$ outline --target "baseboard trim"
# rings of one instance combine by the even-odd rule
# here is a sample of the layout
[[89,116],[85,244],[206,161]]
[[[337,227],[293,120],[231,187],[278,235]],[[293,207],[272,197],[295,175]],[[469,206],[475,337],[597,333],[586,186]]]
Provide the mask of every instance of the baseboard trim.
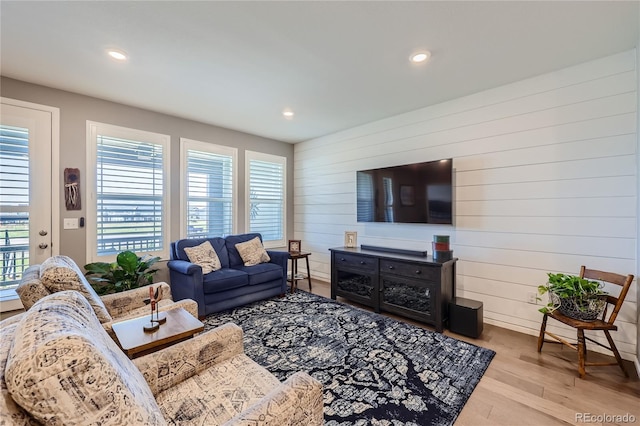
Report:
[[405,249],[393,248],[381,246],[362,245],[359,247],[363,250],[367,250],[385,252],[414,256],[427,257],[428,255],[427,251],[409,250]]

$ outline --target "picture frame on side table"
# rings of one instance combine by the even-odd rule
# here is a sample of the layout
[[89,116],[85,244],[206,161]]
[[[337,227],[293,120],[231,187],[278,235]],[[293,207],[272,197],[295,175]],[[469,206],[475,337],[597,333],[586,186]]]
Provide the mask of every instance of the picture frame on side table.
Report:
[[344,243],[345,247],[349,248],[353,248],[357,247],[357,232],[353,231],[346,231],[345,234],[345,239]]
[[301,240],[289,240],[288,243],[288,251],[292,253],[299,253],[301,250]]

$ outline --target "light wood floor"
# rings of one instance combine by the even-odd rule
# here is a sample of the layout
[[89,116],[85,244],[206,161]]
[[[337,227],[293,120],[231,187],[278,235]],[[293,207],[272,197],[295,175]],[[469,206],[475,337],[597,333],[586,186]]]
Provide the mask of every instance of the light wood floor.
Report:
[[[537,336],[532,336],[490,325],[485,323],[483,333],[479,339],[468,338],[445,330],[445,334],[495,351],[496,355],[462,411],[455,424],[463,426],[496,425],[559,425],[588,423],[577,419],[578,413],[589,413],[593,416],[607,415],[611,416],[628,414],[635,417],[633,424],[640,424],[640,381],[631,362],[625,365],[632,378],[625,378],[618,366],[604,367],[587,367],[587,375],[585,379],[578,378],[576,364],[571,362],[577,359],[577,354],[561,345],[545,343],[541,354],[537,352]],[[330,298],[330,287],[328,283],[314,280],[312,293]],[[626,424],[622,419],[609,418],[606,422],[590,421],[592,425],[611,424]],[[428,329],[432,327],[394,315],[388,316]],[[604,354],[588,353],[589,360],[605,359]],[[308,290],[306,281],[299,281],[299,289]],[[346,299],[338,298],[343,302],[349,303]]]

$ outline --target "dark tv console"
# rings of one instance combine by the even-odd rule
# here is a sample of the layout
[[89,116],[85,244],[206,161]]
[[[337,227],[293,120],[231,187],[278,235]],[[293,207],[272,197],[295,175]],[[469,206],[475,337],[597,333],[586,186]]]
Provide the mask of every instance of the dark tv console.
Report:
[[335,300],[339,296],[373,308],[375,312],[390,312],[433,325],[438,332],[442,332],[448,319],[448,304],[455,296],[455,266],[457,258],[441,262],[436,261],[430,256],[401,254],[401,253],[367,249],[367,245],[359,248],[349,248],[341,247],[329,249],[331,253],[331,298]]

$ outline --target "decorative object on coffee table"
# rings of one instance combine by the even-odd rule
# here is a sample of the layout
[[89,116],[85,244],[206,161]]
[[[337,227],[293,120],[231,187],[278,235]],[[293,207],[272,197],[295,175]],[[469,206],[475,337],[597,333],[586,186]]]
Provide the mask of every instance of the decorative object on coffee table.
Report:
[[345,239],[344,246],[348,248],[353,248],[357,247],[357,232],[353,231],[346,231],[345,234]]
[[154,332],[159,329],[160,324],[156,322],[150,321],[152,322],[148,322],[143,325],[143,330],[146,332],[150,333]]
[[166,321],[167,315],[166,317],[166,312],[159,312],[159,303],[162,298],[162,294],[159,292],[160,288],[159,286],[154,293],[155,305],[155,317],[152,318],[152,321],[157,323],[161,325],[165,323]]
[[143,323],[143,330],[146,332],[153,332],[157,330],[160,326],[160,322],[154,320],[154,313],[156,310],[156,301],[154,295],[153,287],[149,287],[149,304],[151,308],[151,315],[149,323]]
[[288,243],[288,251],[291,253],[296,253],[301,252],[301,240],[289,240]]

